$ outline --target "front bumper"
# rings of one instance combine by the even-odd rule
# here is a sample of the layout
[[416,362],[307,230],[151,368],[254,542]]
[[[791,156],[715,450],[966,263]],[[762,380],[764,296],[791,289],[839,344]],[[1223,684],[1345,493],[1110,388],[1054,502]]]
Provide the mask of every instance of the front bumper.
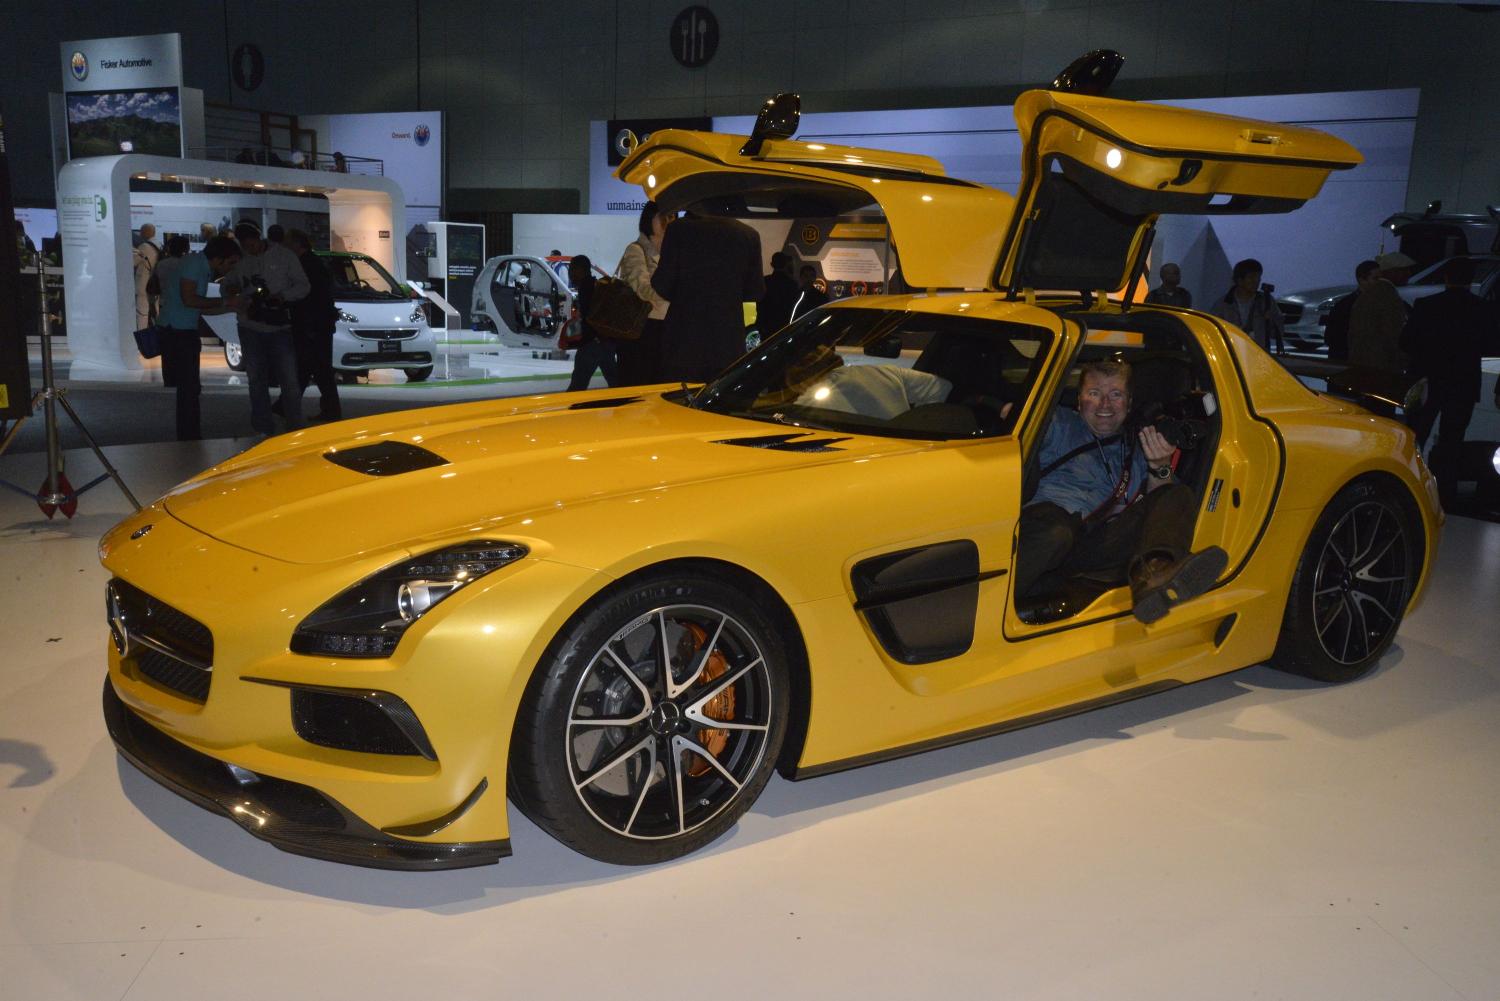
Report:
[[308,786],[263,775],[243,785],[224,762],[187,747],[153,727],[125,705],[116,692],[112,681],[106,676],[103,693],[103,714],[110,734],[121,754],[146,775],[200,806],[230,818],[254,836],[290,853],[331,861],[376,868],[417,871],[461,868],[495,863],[511,854],[508,840],[462,843],[429,843],[398,838],[370,826],[333,799]]

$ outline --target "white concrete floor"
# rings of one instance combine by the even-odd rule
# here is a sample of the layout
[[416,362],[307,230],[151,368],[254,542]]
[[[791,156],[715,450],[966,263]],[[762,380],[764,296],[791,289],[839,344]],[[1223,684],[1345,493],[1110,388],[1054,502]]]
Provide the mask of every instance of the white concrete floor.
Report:
[[[1373,675],[1342,688],[1311,684],[1259,667],[1134,703],[976,743],[799,784],[775,779],[744,821],[706,852],[674,864],[641,870],[602,866],[567,851],[517,816],[511,858],[494,867],[425,875],[364,870],[285,855],[161,788],[118,759],[99,716],[106,633],[95,541],[128,507],[108,482],[85,494],[74,522],[46,522],[23,496],[0,494],[0,1000],[101,1000],[559,997],[1110,998],[1484,999],[1500,997],[1500,675],[1500,525],[1450,519],[1430,596]],[[110,453],[143,500],[234,449],[231,442],[116,447]],[[40,455],[0,458],[0,476],[30,483],[44,472]],[[68,455],[75,484],[97,467],[91,455]]]

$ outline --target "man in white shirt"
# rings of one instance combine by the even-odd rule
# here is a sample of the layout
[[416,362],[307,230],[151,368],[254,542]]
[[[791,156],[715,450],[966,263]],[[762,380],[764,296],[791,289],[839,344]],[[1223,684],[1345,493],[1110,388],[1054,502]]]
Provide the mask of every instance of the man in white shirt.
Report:
[[284,245],[267,242],[253,223],[243,222],[235,227],[235,235],[244,253],[240,261],[220,284],[223,288],[240,291],[237,323],[250,393],[251,425],[257,433],[268,436],[276,432],[268,394],[272,378],[280,388],[283,417],[290,431],[306,425],[301,410],[301,386],[296,367],[295,345],[289,305],[304,298],[311,288],[297,255]]

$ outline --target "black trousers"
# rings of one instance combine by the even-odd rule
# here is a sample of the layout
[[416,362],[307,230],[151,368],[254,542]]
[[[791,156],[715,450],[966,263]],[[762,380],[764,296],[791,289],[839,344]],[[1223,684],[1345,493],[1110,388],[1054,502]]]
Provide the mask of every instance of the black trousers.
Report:
[[1112,580],[1125,580],[1131,563],[1140,556],[1160,554],[1175,560],[1188,555],[1196,518],[1196,494],[1188,487],[1175,482],[1152,490],[1111,520],[1088,525],[1083,518],[1047,501],[1026,506],[1022,511],[1018,531],[1018,547],[1015,574],[1015,593],[1026,597],[1044,574],[1056,570],[1069,575],[1082,574],[1105,576]]
[[336,376],[332,364],[332,333],[311,333],[298,329],[294,335],[298,376],[301,387],[305,389],[310,383],[315,383],[320,393],[320,416],[336,419],[341,416],[341,406],[338,393]]
[[201,340],[197,330],[182,330],[171,328],[159,328],[163,378],[165,385],[176,388],[175,415],[176,440],[197,440],[201,438],[201,391],[200,368]]
[[661,356],[664,321],[655,319],[646,319],[640,338],[634,341],[618,340],[613,342],[617,355],[617,387],[648,385],[663,381]]
[[1427,400],[1408,415],[1408,423],[1415,433],[1419,450],[1424,448],[1434,423],[1438,423],[1438,437],[1431,454],[1430,465],[1438,486],[1441,502],[1445,508],[1451,508],[1456,498],[1465,436],[1477,401],[1430,390]]

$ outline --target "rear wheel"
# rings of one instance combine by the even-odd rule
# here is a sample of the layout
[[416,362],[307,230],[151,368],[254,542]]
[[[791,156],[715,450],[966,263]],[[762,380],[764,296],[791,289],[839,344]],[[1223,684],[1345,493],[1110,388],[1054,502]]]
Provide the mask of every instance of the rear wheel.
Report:
[[1294,673],[1327,682],[1351,681],[1370,670],[1393,641],[1419,574],[1421,558],[1420,524],[1409,503],[1393,489],[1367,480],[1351,484],[1334,497],[1317,522],[1296,569],[1273,664]]
[[685,855],[721,836],[750,807],[770,777],[786,728],[788,689],[786,655],[767,614],[738,587],[701,573],[662,575],[626,587],[581,613],[566,627],[539,668],[523,703],[512,749],[511,787],[518,805],[542,828],[586,856],[618,864],[651,864]]

